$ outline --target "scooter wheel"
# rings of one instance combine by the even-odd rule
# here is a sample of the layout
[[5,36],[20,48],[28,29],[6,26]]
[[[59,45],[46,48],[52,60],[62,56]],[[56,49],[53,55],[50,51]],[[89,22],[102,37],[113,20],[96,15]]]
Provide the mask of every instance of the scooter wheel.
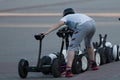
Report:
[[79,55],[75,55],[72,66],[72,73],[75,74],[79,74],[81,71],[82,64],[81,63]]
[[105,49],[104,48],[100,48],[99,47],[98,52],[100,55],[101,62],[100,65],[102,65],[106,63],[106,62]]
[[116,62],[118,52],[117,47],[117,45],[114,45],[113,48],[113,57]]
[[55,58],[53,61],[51,68],[51,70],[53,77],[57,78],[61,76],[61,71],[59,62],[58,58]]
[[120,59],[120,46],[117,45],[117,56],[116,61],[119,61]]
[[83,72],[87,71],[89,67],[89,62],[90,64],[89,60],[88,53],[83,53],[85,54],[81,54],[81,59],[82,67],[81,72]]
[[97,66],[100,66],[101,60],[100,55],[96,50],[95,53],[95,59]]
[[109,63],[113,61],[112,49],[110,47],[106,47],[105,50],[106,62],[107,63]]
[[50,73],[50,66],[45,66],[47,65],[51,65],[51,58],[48,56],[43,56],[41,60],[41,72],[45,75],[46,75]]
[[27,77],[29,64],[27,60],[23,59],[22,58],[19,62],[18,67],[18,72],[20,77],[22,78],[26,78]]

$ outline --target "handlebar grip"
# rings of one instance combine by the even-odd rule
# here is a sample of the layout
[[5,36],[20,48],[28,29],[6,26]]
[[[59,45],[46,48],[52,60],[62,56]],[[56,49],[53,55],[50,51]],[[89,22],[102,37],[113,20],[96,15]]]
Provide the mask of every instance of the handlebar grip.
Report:
[[120,21],[120,18],[117,19]]
[[34,35],[34,36],[36,40],[42,40],[43,39],[45,35],[41,33],[42,34]]

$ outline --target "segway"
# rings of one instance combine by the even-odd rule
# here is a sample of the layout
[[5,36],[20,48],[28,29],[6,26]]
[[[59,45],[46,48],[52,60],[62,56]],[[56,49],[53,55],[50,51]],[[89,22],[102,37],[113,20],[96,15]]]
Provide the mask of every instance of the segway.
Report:
[[[93,42],[93,45],[95,49],[95,54],[98,53],[99,53],[100,57],[99,59],[100,59],[98,63],[97,61],[95,62],[98,64],[99,63],[99,65],[105,64],[106,62],[106,58],[104,53],[105,49],[103,44],[105,43],[105,39],[103,38],[101,34],[99,34],[99,42]],[[96,61],[97,59],[98,59],[96,55],[95,59],[96,57]]]
[[105,48],[105,52],[104,52],[106,59],[106,63],[109,63],[113,61],[113,57],[112,52],[113,48],[112,50],[112,43],[111,43],[106,40],[107,38],[107,33],[104,37],[104,41],[103,45]]
[[34,36],[36,40],[39,40],[39,52],[38,61],[36,66],[29,66],[29,62],[27,60],[23,59],[20,60],[18,64],[18,72],[20,77],[22,78],[26,78],[29,71],[30,72],[41,72],[41,58],[40,60],[41,54],[42,40],[44,37],[44,35],[42,34],[40,35],[36,35]]
[[[62,47],[60,52],[61,52],[61,54],[64,54],[65,59],[67,57],[65,56],[66,55],[66,51],[68,49],[68,46],[69,46],[69,37],[72,36],[73,33],[73,31],[67,27],[64,27],[58,30],[57,35],[59,37],[62,38],[63,47]],[[81,70],[81,64],[80,64],[80,61],[79,61],[80,59],[78,58],[79,55],[77,54],[75,56],[74,60],[73,60],[73,64],[72,64],[72,71],[74,74],[77,74],[80,73]],[[64,47],[64,44],[65,44],[65,49],[62,48]],[[64,53],[63,53],[64,50]],[[64,53],[65,53],[65,54]],[[66,61],[66,60],[65,60]]]
[[[113,61],[112,51],[112,47],[111,43],[106,41],[107,35],[106,33],[104,37],[100,34],[99,35],[99,42],[94,43],[93,41],[93,45],[95,49],[95,55],[97,52],[96,60],[99,62],[95,62],[99,65],[102,65],[106,63],[109,63]],[[100,54],[97,60],[98,52]],[[100,58],[99,59],[99,57],[100,57]]]
[[[89,63],[87,53],[86,51],[82,51],[78,50],[80,51],[75,51],[75,54],[72,66],[72,73],[76,74],[80,74],[79,73],[87,71],[88,67],[89,67]],[[66,49],[63,50],[64,56],[66,59],[66,50],[68,49],[69,43],[69,38],[72,37],[73,31],[74,30],[72,30],[68,27],[64,27],[60,29],[59,29],[57,33],[58,36],[65,40],[65,43]]]
[[62,49],[63,51],[64,41],[62,41],[61,50],[60,52],[55,52],[51,54],[47,55],[49,56],[43,56],[41,59],[41,52],[42,44],[42,40],[44,37],[44,35],[42,34],[39,35],[36,35],[34,36],[37,41],[38,39],[40,43],[38,44],[40,45],[39,48],[39,52],[38,61],[36,66],[29,66],[29,64],[27,60],[23,59],[20,60],[18,66],[18,72],[20,77],[22,78],[26,78],[29,71],[30,72],[41,72],[46,75],[51,74],[55,77],[60,77],[62,70],[64,70],[64,66],[63,68],[62,65],[65,65],[65,60],[63,54],[61,54]]

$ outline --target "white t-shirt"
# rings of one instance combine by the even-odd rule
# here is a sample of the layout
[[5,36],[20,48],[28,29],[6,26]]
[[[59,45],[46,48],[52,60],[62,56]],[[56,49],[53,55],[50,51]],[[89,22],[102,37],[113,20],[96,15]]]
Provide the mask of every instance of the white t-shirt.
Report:
[[77,13],[75,14],[70,14],[63,17],[60,21],[64,21],[67,26],[71,28],[74,28],[76,25],[77,24],[81,25],[86,22],[94,19],[92,19],[92,18],[84,14]]

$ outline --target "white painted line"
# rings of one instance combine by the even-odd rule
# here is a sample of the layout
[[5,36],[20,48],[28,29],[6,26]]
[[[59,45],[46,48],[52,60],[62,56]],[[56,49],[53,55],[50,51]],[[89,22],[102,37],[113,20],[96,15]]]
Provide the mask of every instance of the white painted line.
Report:
[[19,16],[17,17],[22,16],[29,16],[31,17],[34,16],[32,17],[37,16],[61,16],[63,14],[57,13],[0,13],[0,16]]
[[[53,26],[55,24],[46,24],[48,23],[44,24],[13,24],[15,23],[11,24],[13,23],[9,24],[11,23],[7,24],[2,24],[4,23],[0,24],[0,27],[12,27],[10,28],[15,27],[20,27],[18,28],[22,27],[21,28],[26,27],[30,28],[28,27],[35,27],[35,28],[37,27],[40,28],[38,27],[42,28],[40,27],[45,28],[49,28]],[[120,25],[120,24],[119,20],[118,22],[96,22],[96,24],[97,24],[96,27],[98,26],[97,25],[107,25],[111,25],[109,26],[113,25]],[[118,27],[119,27],[120,26],[118,26]]]
[[[0,13],[0,16],[4,16],[2,17],[6,16],[4,17],[9,16],[17,16],[19,17],[24,16],[22,17],[26,16],[30,17],[41,16],[62,16],[62,14],[60,13]],[[120,17],[120,13],[84,13],[90,16],[94,16],[103,17]]]
[[45,28],[49,27],[52,27],[54,25],[52,24],[13,24],[15,23],[11,24],[10,23],[8,24],[0,24],[0,27],[45,27],[43,28],[47,27]]
[[93,16],[104,17],[120,17],[120,13],[85,13],[88,14],[89,16]]

